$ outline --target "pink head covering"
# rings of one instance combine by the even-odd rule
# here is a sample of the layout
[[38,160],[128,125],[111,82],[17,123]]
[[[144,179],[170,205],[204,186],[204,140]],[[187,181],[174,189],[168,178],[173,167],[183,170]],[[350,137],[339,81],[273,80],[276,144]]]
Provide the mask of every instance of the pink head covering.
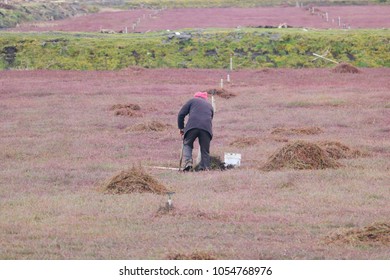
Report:
[[206,92],[196,92],[194,95],[195,98],[202,98],[207,100],[208,96],[208,93]]

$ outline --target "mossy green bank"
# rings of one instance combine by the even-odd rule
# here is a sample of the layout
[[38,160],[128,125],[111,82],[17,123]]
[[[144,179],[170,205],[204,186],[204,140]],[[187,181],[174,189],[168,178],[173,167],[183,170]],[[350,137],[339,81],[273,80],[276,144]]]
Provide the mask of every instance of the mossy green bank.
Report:
[[247,28],[249,29],[226,29],[182,30],[178,32],[162,32],[139,34],[64,33],[0,33],[0,69],[37,69],[114,70],[135,66],[150,68],[228,68],[232,56],[235,69],[272,67],[295,68],[326,67],[334,66],[333,62],[315,57],[312,53],[321,54],[327,53],[326,58],[340,62],[346,62],[359,67],[390,67],[390,30],[325,30]]
[[75,1],[71,2],[59,1],[48,1],[46,2],[26,2],[7,4],[0,3],[0,29],[14,27],[24,22],[45,21],[63,19],[77,15],[91,13],[99,11],[97,7],[92,5],[84,5]]

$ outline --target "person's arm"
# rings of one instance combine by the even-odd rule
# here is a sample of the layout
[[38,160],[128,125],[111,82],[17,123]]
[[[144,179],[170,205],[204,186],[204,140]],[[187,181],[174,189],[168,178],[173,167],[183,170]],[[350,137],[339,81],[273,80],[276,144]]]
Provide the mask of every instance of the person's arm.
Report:
[[187,114],[188,115],[189,113],[191,104],[191,100],[190,100],[182,107],[178,114],[178,127],[180,131],[183,131],[184,127],[184,120]]

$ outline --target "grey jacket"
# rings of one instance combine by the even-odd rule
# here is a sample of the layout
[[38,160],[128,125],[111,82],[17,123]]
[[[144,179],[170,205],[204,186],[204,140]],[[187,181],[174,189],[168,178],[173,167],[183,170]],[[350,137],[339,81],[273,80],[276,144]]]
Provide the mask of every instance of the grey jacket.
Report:
[[[184,135],[190,130],[196,128],[204,130],[208,132],[212,138],[213,135],[212,130],[212,121],[214,113],[212,106],[208,101],[202,98],[192,98],[182,107],[178,114],[178,129],[184,129]],[[189,115],[188,120],[184,127],[184,120],[187,114]]]

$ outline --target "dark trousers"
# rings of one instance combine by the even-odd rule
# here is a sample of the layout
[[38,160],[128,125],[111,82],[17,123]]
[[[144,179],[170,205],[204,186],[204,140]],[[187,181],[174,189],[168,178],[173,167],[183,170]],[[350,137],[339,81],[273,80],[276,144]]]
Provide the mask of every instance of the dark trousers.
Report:
[[200,169],[210,169],[210,146],[211,138],[210,134],[206,131],[201,129],[195,129],[197,128],[187,131],[184,137],[183,146],[183,156],[186,164],[189,163],[193,164],[192,154],[194,141],[198,138],[199,143],[201,152],[201,160],[198,167]]

